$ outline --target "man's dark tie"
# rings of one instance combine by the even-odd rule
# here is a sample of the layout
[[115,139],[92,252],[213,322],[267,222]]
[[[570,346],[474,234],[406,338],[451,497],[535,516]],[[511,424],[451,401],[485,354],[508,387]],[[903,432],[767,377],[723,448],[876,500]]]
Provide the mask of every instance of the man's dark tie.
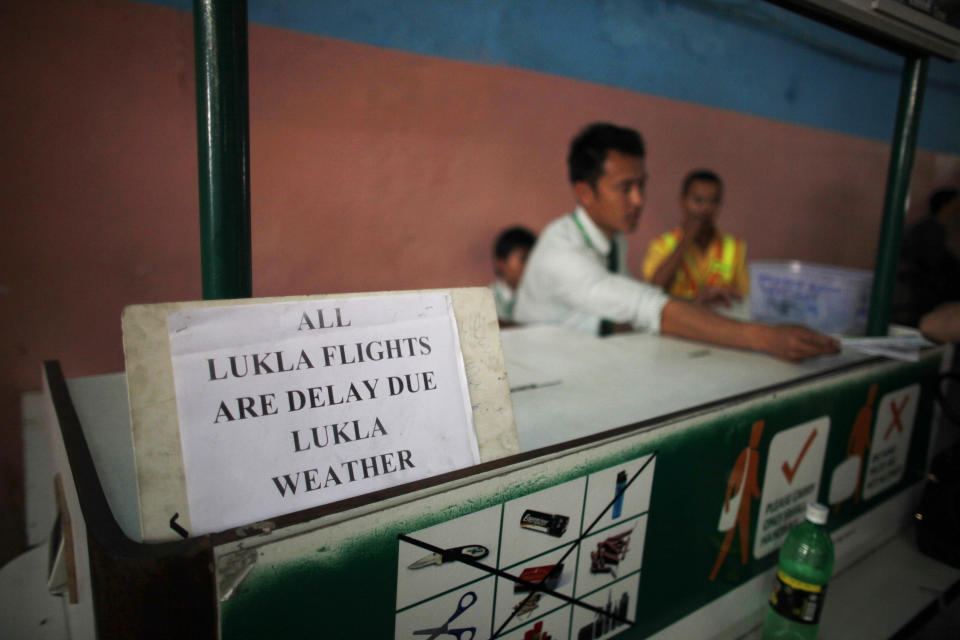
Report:
[[[618,253],[616,241],[611,238],[611,247],[607,257],[607,270],[612,273],[618,272]],[[602,319],[599,328],[599,336],[602,337],[612,335],[615,323],[606,319]]]

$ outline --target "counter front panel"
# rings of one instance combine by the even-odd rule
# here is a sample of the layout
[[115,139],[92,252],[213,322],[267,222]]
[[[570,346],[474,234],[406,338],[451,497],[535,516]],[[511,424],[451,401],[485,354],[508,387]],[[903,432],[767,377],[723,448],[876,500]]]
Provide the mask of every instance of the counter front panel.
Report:
[[[246,567],[238,587],[221,592],[220,619],[223,638],[328,636],[412,639],[429,637],[431,628],[475,628],[475,638],[645,638],[746,585],[776,564],[776,552],[791,526],[801,520],[806,501],[828,503],[840,569],[894,534],[904,522],[897,512],[879,526],[873,514],[924,479],[941,352],[929,352],[917,363],[874,361],[656,424],[642,423],[563,448],[550,448],[487,465],[457,480],[387,501],[317,519],[311,523],[217,546],[217,566],[221,585],[237,565]],[[753,596],[734,599],[733,618],[756,617],[764,601]],[[531,595],[530,585],[541,581],[545,591]]]

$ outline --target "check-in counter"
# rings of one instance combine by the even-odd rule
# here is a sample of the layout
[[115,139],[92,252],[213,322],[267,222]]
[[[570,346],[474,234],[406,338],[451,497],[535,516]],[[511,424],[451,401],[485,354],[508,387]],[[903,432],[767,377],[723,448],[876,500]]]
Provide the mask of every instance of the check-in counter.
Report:
[[[932,453],[936,386],[948,349],[927,349],[912,363],[848,353],[793,365],[758,354],[633,333],[600,339],[550,326],[505,330],[501,336],[520,446],[518,453],[450,473],[211,534],[158,544],[138,541],[136,496],[130,492],[133,469],[123,374],[65,381],[56,362],[46,365],[63,527],[71,556],[70,637],[152,637],[180,633],[192,637],[252,638],[347,637],[378,638],[462,637],[467,638],[731,638],[750,633],[760,623],[779,546],[810,500],[829,504],[841,591],[856,593],[858,561],[893,542],[901,545]],[[855,622],[877,617],[868,610],[840,613],[841,601],[826,598],[823,633],[844,623],[843,637],[877,637],[875,628]],[[960,577],[960,572],[945,567],[935,587],[919,585],[917,604],[927,604]],[[558,565],[544,591],[530,594],[529,583]]]

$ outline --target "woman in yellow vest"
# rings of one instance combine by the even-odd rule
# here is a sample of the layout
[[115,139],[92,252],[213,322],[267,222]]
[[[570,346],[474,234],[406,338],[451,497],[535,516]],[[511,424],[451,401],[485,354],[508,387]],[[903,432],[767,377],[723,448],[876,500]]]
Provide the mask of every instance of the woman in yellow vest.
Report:
[[682,225],[654,239],[649,245],[643,264],[643,275],[646,280],[676,297],[695,300],[707,304],[727,304],[749,294],[749,277],[745,262],[746,246],[744,241],[728,234],[721,233],[716,227],[715,220],[722,198],[722,183],[718,175],[710,170],[700,169],[689,173],[683,183],[680,200],[683,217]]

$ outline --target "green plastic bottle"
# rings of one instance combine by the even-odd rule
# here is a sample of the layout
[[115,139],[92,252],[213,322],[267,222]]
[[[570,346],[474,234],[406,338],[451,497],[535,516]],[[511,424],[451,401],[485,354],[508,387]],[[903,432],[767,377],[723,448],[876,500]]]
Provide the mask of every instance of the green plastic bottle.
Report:
[[779,552],[779,561],[776,580],[771,595],[762,633],[762,640],[816,640],[827,584],[834,568],[834,549],[829,533],[825,527],[829,511],[827,507],[818,503],[809,503],[806,510],[806,520],[792,529],[788,534]]

